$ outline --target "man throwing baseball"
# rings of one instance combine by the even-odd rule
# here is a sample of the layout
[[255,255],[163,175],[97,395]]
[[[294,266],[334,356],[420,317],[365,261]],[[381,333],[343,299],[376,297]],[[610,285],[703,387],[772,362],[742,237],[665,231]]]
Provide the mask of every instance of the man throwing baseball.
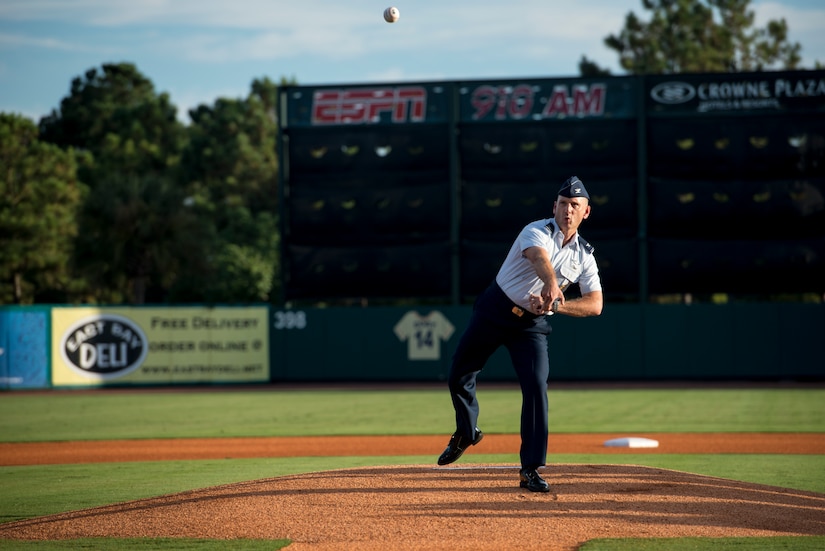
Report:
[[[575,175],[562,184],[553,207],[553,218],[535,221],[524,227],[513,244],[494,281],[476,300],[471,318],[455,352],[448,377],[448,384],[455,412],[456,430],[438,461],[438,465],[447,465],[458,460],[467,448],[481,441],[483,433],[477,426],[479,406],[476,396],[476,379],[491,355],[501,346],[507,347],[522,390],[520,487],[536,492],[550,492],[550,487],[537,470],[546,464],[548,436],[548,409],[547,388],[549,373],[549,358],[547,336],[551,330],[547,316],[557,314],[581,317],[601,315],[603,305],[603,294],[593,247],[578,235],[578,227],[591,213],[590,197],[583,183]],[[566,301],[563,292],[569,285],[578,283],[582,297]]]

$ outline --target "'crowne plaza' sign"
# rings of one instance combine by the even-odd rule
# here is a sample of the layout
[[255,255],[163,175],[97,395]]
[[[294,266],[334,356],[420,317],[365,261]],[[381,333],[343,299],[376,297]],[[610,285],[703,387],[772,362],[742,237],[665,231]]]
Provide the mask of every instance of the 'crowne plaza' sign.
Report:
[[734,73],[695,75],[670,75],[645,78],[647,110],[652,113],[681,112],[708,113],[753,111],[825,110],[825,79],[820,72],[797,71],[786,73]]

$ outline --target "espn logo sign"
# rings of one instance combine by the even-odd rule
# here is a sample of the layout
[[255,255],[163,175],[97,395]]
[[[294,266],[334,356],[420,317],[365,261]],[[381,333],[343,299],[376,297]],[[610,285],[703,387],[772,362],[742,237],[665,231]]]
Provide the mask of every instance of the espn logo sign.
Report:
[[388,117],[392,123],[423,122],[426,117],[427,92],[425,88],[418,86],[383,88],[333,89],[317,90],[313,96],[311,125],[368,124],[381,123],[382,115]]

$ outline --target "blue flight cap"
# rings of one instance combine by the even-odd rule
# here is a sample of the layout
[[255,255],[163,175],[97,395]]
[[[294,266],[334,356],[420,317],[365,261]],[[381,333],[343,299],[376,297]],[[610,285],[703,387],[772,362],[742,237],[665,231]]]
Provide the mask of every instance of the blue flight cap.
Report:
[[584,185],[577,176],[573,176],[564,182],[559,190],[558,195],[571,198],[578,197],[582,197],[590,200],[590,197]]

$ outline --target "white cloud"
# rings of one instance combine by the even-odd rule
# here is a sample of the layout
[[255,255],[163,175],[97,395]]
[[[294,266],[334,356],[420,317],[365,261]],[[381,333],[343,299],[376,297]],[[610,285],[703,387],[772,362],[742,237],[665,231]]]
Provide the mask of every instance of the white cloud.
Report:
[[0,33],[0,46],[9,47],[32,47],[55,50],[76,51],[99,51],[99,49],[81,45],[58,39],[46,37],[44,38],[21,34],[5,33]]

